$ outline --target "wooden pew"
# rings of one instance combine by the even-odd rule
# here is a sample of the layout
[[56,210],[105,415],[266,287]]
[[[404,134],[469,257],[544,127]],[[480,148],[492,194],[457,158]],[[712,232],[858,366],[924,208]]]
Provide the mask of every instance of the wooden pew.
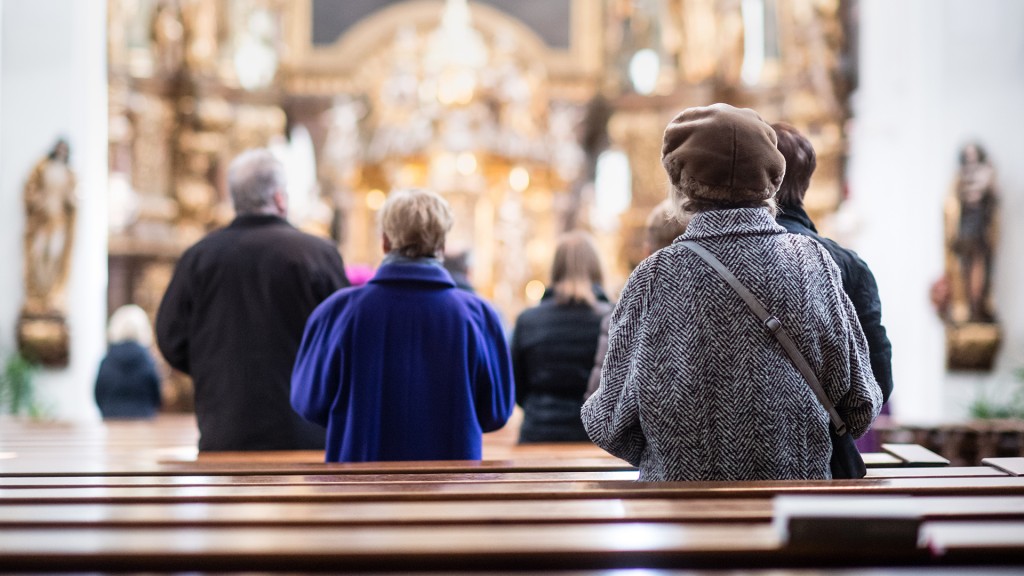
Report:
[[[578,470],[537,472],[508,468],[474,472],[422,472],[403,467],[392,472],[378,469],[375,473],[349,471],[326,474],[264,474],[190,474],[186,473],[153,475],[145,474],[110,474],[93,476],[79,475],[44,475],[40,474],[0,477],[0,488],[39,487],[150,487],[173,486],[224,486],[244,484],[259,485],[307,485],[416,482],[421,483],[455,483],[501,481],[514,482],[579,481],[637,480],[637,470]],[[981,477],[1004,477],[1009,475],[1000,469],[988,466],[973,467],[923,468],[885,468],[869,469],[867,477],[873,479],[925,477],[938,478]]]
[[[101,474],[211,474],[340,473],[337,466],[323,463],[323,453],[318,451],[197,453],[195,449],[197,435],[193,417],[189,415],[164,415],[152,422],[124,421],[76,424],[43,423],[0,420],[0,476],[37,473],[90,475]],[[443,464],[411,463],[410,467],[419,472],[455,473],[489,469],[533,471],[611,471],[633,469],[628,464],[589,443],[515,445],[514,428],[484,435],[484,461]],[[864,454],[868,468],[892,468],[934,463],[939,456],[915,445],[887,445],[888,452]],[[369,462],[360,473],[388,472]],[[901,448],[904,455],[917,449],[916,463],[900,457]],[[341,470],[354,469],[350,464]]]
[[[1024,563],[1024,480],[989,467],[913,469],[891,454],[878,462],[897,467],[873,469],[874,477],[857,481],[644,484],[626,480],[635,470],[611,457],[566,446],[561,454],[506,446],[491,452],[502,456],[483,462],[327,464],[309,459],[317,453],[283,455],[223,454],[196,458],[176,442],[175,428],[164,437],[152,437],[160,455],[144,454],[146,442],[89,435],[61,448],[61,433],[0,437],[0,570],[466,570],[658,567],[859,566]],[[786,548],[770,525],[772,497],[782,494],[870,495],[910,493],[926,520],[922,532],[930,547],[822,550]],[[46,461],[63,453],[68,459],[57,472],[48,469]],[[3,454],[31,448],[43,457]]]
[[363,483],[329,483],[313,485],[252,485],[248,484],[203,486],[35,487],[0,488],[0,504],[55,504],[59,503],[262,502],[446,501],[453,500],[537,500],[659,498],[687,499],[700,498],[767,498],[781,494],[879,495],[884,494],[904,494],[937,496],[1006,495],[1024,495],[1024,477],[939,477],[803,481],[639,483],[628,481],[538,481],[532,482],[496,481],[450,483],[423,482]]
[[972,523],[938,521],[925,523],[922,533],[934,547],[890,548],[793,548],[785,546],[769,524],[740,522],[716,525],[676,523],[586,523],[428,526],[202,527],[179,529],[134,527],[101,529],[79,528],[0,530],[0,570],[71,570],[80,571],[135,570],[185,571],[230,570],[403,570],[588,569],[620,567],[728,568],[814,566],[822,567],[881,566],[896,564],[934,565],[951,560],[972,565],[1024,563],[1024,522]]
[[[7,504],[0,506],[0,528],[119,527],[255,526],[266,527],[326,526],[514,524],[660,522],[717,524],[770,522],[772,518],[772,498],[718,499],[690,499],[645,498],[637,499],[549,500],[428,501],[313,503],[298,502],[218,503],[161,503],[157,504],[79,503],[49,505]],[[1024,496],[919,497],[910,496],[896,499],[925,520],[1024,520]]]

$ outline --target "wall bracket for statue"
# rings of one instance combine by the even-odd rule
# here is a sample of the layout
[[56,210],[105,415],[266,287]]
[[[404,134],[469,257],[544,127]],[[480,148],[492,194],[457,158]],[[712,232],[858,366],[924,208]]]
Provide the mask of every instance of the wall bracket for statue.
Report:
[[998,234],[998,196],[994,171],[983,148],[977,144],[969,144],[961,151],[959,172],[945,206],[946,267],[944,276],[933,289],[933,299],[946,326],[947,367],[951,370],[991,370],[1002,339],[992,295],[993,262]]
[[25,185],[24,200],[26,213],[24,243],[24,300],[17,328],[17,339],[20,352],[28,360],[51,367],[66,367],[69,361],[70,339],[66,319],[66,292],[70,267],[76,217],[75,176],[69,165],[70,148],[63,139],[57,141],[51,151],[35,165]]

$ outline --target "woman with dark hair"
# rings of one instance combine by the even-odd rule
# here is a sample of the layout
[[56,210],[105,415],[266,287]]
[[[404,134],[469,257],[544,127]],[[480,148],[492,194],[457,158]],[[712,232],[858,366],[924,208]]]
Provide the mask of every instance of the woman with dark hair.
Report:
[[517,404],[523,408],[524,416],[519,442],[589,441],[579,415],[598,343],[602,317],[611,310],[601,286],[603,279],[600,260],[592,238],[586,232],[574,231],[561,236],[552,264],[551,285],[538,306],[525,311],[518,318],[512,339],[512,357]]
[[[863,435],[881,407],[881,394],[871,371],[867,344],[851,302],[843,292],[839,270],[827,252],[811,238],[790,234],[775,222],[775,196],[785,173],[785,160],[777,148],[776,132],[753,111],[720,104],[684,110],[665,129],[662,160],[672,186],[670,196],[677,211],[695,213],[683,235],[642,262],[631,274],[611,318],[608,349],[599,388],[583,406],[582,419],[594,443],[639,467],[641,481],[830,479],[830,419],[839,434]],[[745,296],[758,300],[768,313],[763,321]],[[746,295],[726,281],[728,271],[745,287]],[[808,374],[820,383],[823,400],[815,394]],[[787,332],[792,342],[776,335]]]

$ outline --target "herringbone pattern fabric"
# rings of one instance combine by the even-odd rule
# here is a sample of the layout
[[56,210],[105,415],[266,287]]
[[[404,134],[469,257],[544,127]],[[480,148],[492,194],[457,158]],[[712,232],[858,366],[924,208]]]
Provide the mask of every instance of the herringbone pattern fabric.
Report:
[[[645,259],[631,275],[611,319],[608,350],[598,391],[583,405],[582,418],[592,440],[606,450],[640,467],[640,480],[728,480],[829,478],[830,444],[827,413],[779,344],[727,283],[693,253],[674,244]],[[718,258],[784,323],[855,437],[864,433],[882,406],[880,394],[871,371],[867,345],[849,299],[844,295],[838,268],[825,251],[811,239],[786,233],[764,209],[733,209],[697,214],[682,238],[697,240]]]

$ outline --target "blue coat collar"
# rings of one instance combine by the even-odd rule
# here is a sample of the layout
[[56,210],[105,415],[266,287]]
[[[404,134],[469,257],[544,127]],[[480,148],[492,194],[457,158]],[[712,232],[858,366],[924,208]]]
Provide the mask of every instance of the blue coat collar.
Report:
[[715,210],[696,214],[689,223],[684,234],[675,240],[696,240],[723,236],[740,235],[763,235],[786,234],[786,229],[778,225],[768,210],[763,208],[736,208],[738,209]]
[[456,286],[449,273],[443,267],[413,263],[383,263],[369,283],[382,284],[398,282],[418,282],[431,283],[455,288]]

